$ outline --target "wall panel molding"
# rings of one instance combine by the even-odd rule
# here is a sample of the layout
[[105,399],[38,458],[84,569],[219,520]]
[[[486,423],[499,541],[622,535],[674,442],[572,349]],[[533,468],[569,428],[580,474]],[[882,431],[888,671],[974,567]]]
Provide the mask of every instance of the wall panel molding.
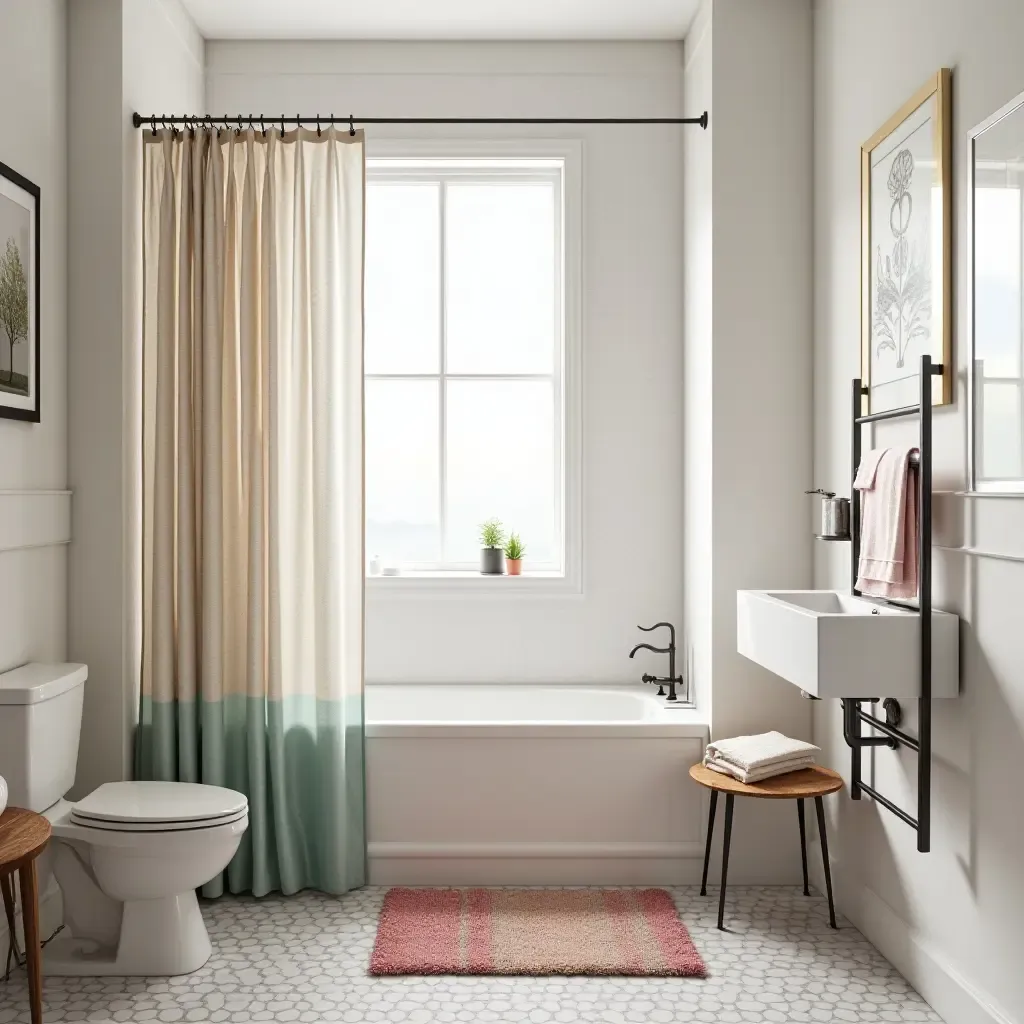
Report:
[[0,554],[20,550],[68,544],[71,538],[71,490],[26,490],[0,490]]

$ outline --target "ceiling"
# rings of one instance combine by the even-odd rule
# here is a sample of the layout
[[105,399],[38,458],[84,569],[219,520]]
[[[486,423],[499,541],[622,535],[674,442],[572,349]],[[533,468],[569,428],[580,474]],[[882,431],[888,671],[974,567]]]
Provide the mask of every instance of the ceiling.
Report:
[[700,0],[481,0],[181,0],[206,39],[275,39],[476,40],[613,40],[682,39]]

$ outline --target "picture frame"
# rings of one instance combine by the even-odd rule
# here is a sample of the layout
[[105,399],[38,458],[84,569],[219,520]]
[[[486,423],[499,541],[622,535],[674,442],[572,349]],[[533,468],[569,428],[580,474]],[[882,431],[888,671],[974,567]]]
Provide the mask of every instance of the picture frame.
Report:
[[40,353],[40,190],[38,186],[0,161],[0,417],[36,423],[40,421],[41,360]]
[[874,413],[916,405],[920,399],[919,356],[929,353],[935,363],[942,363],[941,386],[931,383],[934,406],[953,402],[952,229],[952,118],[950,69],[941,68],[861,146],[861,379],[866,391],[866,412]]

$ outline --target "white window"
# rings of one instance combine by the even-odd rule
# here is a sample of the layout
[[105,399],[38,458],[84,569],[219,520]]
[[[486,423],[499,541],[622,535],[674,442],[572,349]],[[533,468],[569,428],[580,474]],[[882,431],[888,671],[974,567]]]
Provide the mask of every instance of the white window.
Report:
[[573,374],[567,298],[566,157],[428,158],[372,158],[367,165],[365,315],[366,439],[366,555],[406,576],[471,576],[479,570],[479,525],[493,516],[526,544],[525,573],[540,577],[567,578],[573,559],[575,489],[566,485],[579,472],[571,461]]

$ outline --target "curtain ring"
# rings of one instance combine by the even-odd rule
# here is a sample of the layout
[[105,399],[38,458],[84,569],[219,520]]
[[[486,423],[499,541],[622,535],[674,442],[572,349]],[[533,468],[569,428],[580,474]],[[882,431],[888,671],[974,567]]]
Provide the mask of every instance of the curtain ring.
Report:
[[155,115],[151,115],[151,128],[153,133],[156,134],[157,129],[156,126],[156,120]]
[[281,118],[281,137],[283,140],[285,133],[285,127],[284,116],[282,113]]
[[317,134],[318,138],[321,137],[320,117],[318,113],[316,116]]
[[255,130],[253,122],[253,116],[251,113],[249,116],[249,130],[251,131],[255,131]]
[[266,131],[264,117],[263,115],[260,115],[260,123],[262,138],[266,140]]
[[349,135],[354,137],[355,133],[353,115],[350,114],[349,121]]

